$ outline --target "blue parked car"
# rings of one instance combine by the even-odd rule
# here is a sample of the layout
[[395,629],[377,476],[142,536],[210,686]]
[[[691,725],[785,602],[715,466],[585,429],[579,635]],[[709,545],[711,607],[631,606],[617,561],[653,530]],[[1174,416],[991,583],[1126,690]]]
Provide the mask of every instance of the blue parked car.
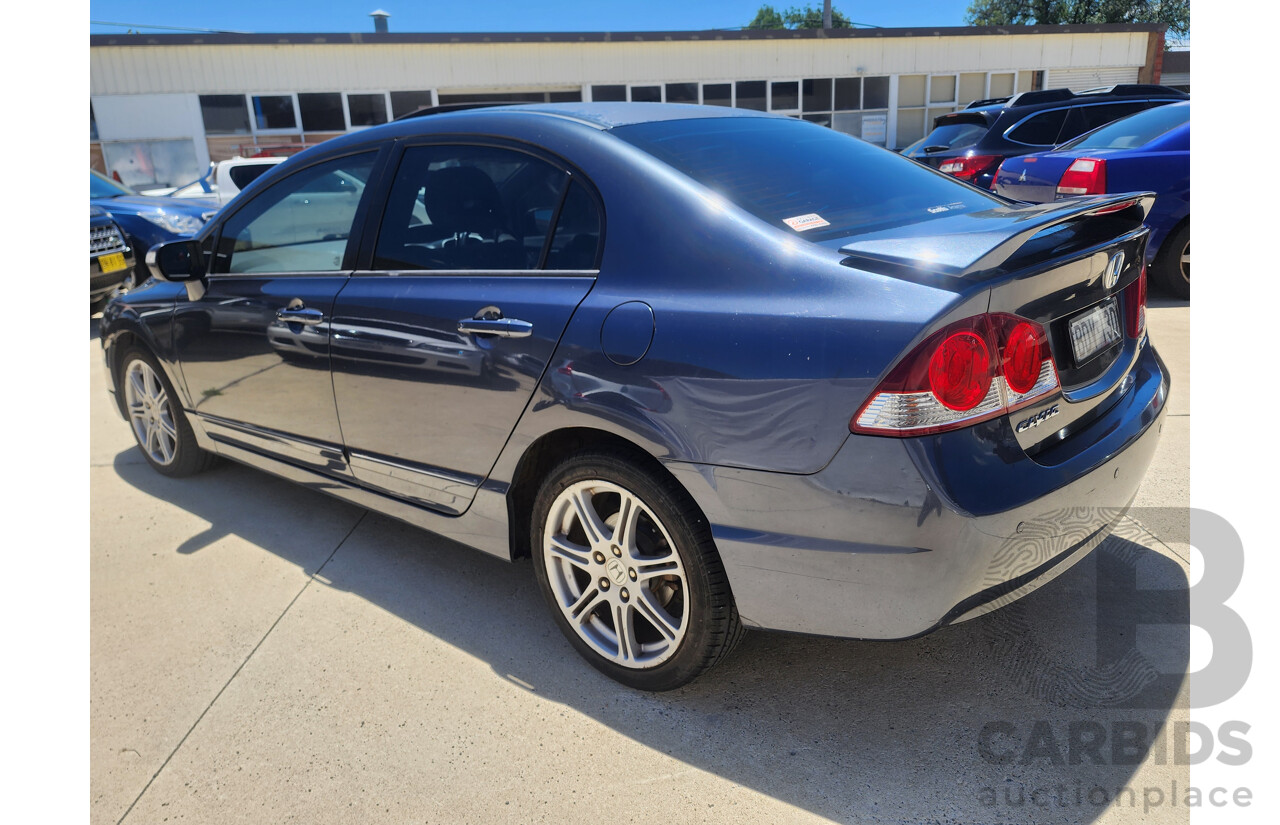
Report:
[[1181,299],[1189,297],[1190,263],[1189,221],[1190,201],[1190,102],[1172,103],[1118,120],[1050,151],[1007,159],[999,168],[993,188],[998,194],[1022,201],[1039,203],[1088,195],[1144,190],[1155,191],[1157,198],[1146,223],[1152,230],[1146,254],[1154,283]]
[[1153,198],[1143,193],[1019,206],[893,153],[812,123],[753,111],[683,105],[578,103],[429,111],[322,143],[266,172],[194,237],[149,250],[154,279],[108,305],[100,328],[110,386],[147,462],[161,474],[184,477],[228,457],[510,559],[529,557],[554,622],[591,665],[631,687],[660,691],[687,683],[728,654],[747,627],[872,639],[908,638],[983,614],[1056,577],[1102,542],[1132,501],[1156,447],[1168,390],[1167,372],[1145,334],[1144,221]]
[[91,169],[90,190],[90,204],[106,211],[126,235],[126,243],[136,251],[137,262],[133,278],[133,285],[141,284],[150,274],[144,262],[145,253],[150,247],[163,242],[195,235],[220,206],[216,198],[177,198],[145,196]]

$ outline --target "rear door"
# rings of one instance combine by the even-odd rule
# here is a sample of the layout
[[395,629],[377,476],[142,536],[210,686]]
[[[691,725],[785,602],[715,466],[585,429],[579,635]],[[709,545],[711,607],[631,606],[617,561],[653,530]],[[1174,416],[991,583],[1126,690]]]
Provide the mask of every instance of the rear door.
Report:
[[463,512],[488,474],[530,398],[573,312],[594,283],[602,219],[596,196],[564,166],[548,157],[508,145],[436,143],[406,147],[396,165],[367,265],[355,273],[334,305],[332,327],[333,389],[353,474],[364,484],[447,513]]
[[376,160],[374,152],[364,152],[317,163],[285,177],[233,212],[221,226],[205,292],[199,300],[180,299],[176,307],[175,345],[192,406],[212,438],[326,472],[343,468],[342,443],[329,373],[329,327],[334,298],[347,281],[356,256],[351,242]]

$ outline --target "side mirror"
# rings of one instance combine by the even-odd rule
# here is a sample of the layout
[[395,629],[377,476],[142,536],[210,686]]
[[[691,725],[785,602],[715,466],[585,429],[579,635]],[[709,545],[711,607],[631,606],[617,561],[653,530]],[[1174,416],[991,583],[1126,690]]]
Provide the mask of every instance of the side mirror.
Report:
[[179,283],[187,283],[200,280],[205,274],[204,258],[199,244],[195,240],[177,240],[153,246],[146,254],[145,261],[153,277],[160,281]]

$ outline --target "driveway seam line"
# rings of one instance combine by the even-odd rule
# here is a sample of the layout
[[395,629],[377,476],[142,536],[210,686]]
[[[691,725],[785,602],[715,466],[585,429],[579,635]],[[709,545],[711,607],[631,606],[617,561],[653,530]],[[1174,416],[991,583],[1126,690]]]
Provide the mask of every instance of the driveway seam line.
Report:
[[144,787],[119,819],[116,825],[121,825],[160,774],[167,766],[208,712],[239,674],[301,596],[356,530],[368,514],[366,509],[321,565],[310,575],[305,583],[280,614],[192,724],[158,769],[153,774]]

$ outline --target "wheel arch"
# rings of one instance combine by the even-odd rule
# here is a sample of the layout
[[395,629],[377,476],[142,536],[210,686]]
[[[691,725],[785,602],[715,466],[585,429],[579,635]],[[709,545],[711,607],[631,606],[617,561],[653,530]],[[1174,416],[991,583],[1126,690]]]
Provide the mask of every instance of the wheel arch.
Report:
[[689,499],[705,522],[705,515],[691,494],[659,460],[640,446],[617,434],[590,427],[566,427],[543,434],[526,448],[517,464],[507,495],[508,519],[512,560],[529,557],[531,553],[529,539],[535,498],[545,479],[567,457],[589,450],[610,451],[626,458],[648,473],[669,481]]

